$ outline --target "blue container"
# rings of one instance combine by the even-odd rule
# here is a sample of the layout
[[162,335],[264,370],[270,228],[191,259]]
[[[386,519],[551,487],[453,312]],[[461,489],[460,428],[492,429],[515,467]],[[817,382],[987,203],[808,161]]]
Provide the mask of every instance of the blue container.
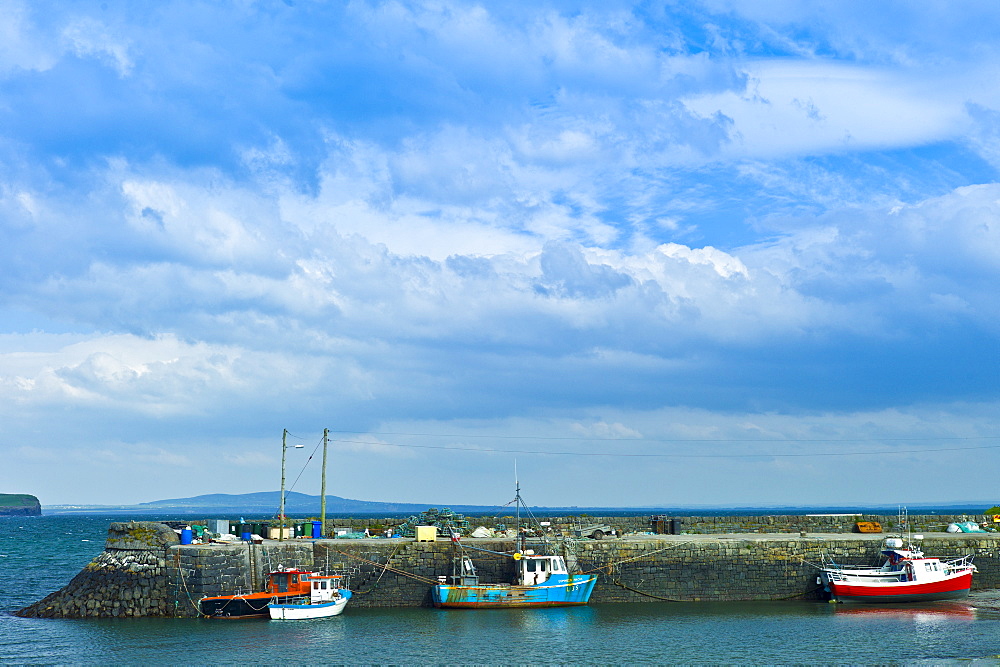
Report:
[[252,536],[251,532],[247,531],[245,531],[241,533],[241,540],[247,542],[253,541],[252,540]]
[[180,540],[182,545],[189,545],[193,543],[193,531],[189,526],[181,530],[181,538]]
[[322,522],[314,520],[312,523],[312,536],[314,539],[318,539],[322,537]]

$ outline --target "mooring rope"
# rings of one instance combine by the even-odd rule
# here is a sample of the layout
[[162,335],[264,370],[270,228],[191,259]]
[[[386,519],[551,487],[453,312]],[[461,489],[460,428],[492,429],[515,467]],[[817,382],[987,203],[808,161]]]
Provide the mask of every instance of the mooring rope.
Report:
[[[619,580],[611,580],[612,583],[620,587],[640,595],[660,600],[672,602],[694,602],[695,600],[691,599],[685,600],[666,597],[645,592],[631,587],[624,584]],[[767,601],[784,601],[802,597],[823,589],[822,585],[806,591],[792,594],[787,596],[772,598],[767,598]],[[698,601],[705,601],[701,597]]]
[[650,557],[661,552],[676,548],[683,545],[692,543],[692,541],[685,541],[660,549],[652,551],[633,557],[608,563],[583,572],[583,574],[587,574],[595,572],[602,573],[603,570],[607,570],[607,574],[610,576],[614,568],[622,564],[639,560]]
[[196,612],[200,615],[202,614],[200,607],[195,603],[186,582],[184,575],[183,569],[180,565],[179,558],[178,556],[176,566],[180,579],[188,600]]
[[[395,556],[399,549],[401,548],[402,544],[397,544],[393,551],[387,559],[385,567],[384,565],[375,582],[365,591],[352,591],[352,594],[362,595],[371,593],[377,587],[388,568],[388,564]],[[339,553],[345,553],[343,552],[338,552]],[[348,554],[344,554],[346,555],[351,556]]]
[[387,561],[385,565],[350,553],[334,550],[336,552],[353,559],[379,567],[399,575],[404,576],[432,585],[436,585],[440,582],[434,579],[431,579],[389,566]]

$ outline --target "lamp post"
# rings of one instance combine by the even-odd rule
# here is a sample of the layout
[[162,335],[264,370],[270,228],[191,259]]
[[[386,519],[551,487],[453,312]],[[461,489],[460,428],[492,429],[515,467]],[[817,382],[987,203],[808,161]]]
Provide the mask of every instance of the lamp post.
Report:
[[[279,541],[283,541],[286,527],[285,506],[285,467],[287,444],[287,439],[288,431],[284,428],[282,439],[281,479],[280,502],[280,508],[281,524],[279,530]],[[294,445],[294,448],[302,448],[304,445]]]

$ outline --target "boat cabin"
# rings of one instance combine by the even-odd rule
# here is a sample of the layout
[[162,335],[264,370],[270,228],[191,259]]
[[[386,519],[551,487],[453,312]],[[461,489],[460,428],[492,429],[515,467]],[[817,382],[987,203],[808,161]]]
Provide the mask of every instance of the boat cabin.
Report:
[[322,575],[311,575],[308,582],[311,584],[310,597],[310,602],[314,604],[330,602],[339,596],[340,584],[341,576],[337,575],[324,576]]
[[268,592],[272,594],[282,593],[283,594],[296,594],[309,595],[311,591],[310,581],[314,574],[310,572],[293,569],[279,569],[268,574]]
[[545,556],[535,555],[529,551],[520,558],[520,584],[525,585],[534,585],[541,584],[547,581],[554,575],[568,575],[568,570],[562,556]]
[[943,562],[938,558],[924,558],[922,552],[915,550],[887,549],[882,552],[888,559],[879,571],[883,573],[890,573],[897,576],[899,581],[920,582],[926,582],[943,580],[950,575],[957,569],[962,569],[966,564],[963,560],[959,565],[963,567],[956,568],[954,564]]

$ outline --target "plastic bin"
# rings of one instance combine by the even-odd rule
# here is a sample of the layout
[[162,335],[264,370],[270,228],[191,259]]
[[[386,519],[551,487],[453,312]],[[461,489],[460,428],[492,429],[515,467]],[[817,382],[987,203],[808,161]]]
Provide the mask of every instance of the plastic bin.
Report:
[[415,526],[415,539],[419,542],[432,542],[436,541],[437,535],[437,526]]

